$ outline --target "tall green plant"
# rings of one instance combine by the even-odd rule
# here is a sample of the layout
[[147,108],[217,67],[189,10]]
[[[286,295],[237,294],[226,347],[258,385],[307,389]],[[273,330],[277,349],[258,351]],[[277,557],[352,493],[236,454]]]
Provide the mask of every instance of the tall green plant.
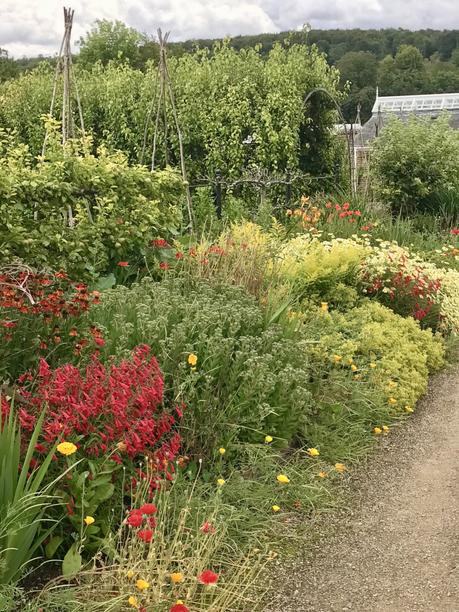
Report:
[[55,498],[51,493],[51,485],[43,486],[55,450],[54,446],[37,469],[33,470],[31,466],[36,444],[39,436],[45,413],[39,417],[23,458],[21,451],[21,435],[12,407],[9,413],[0,423],[0,584],[6,584],[18,580],[24,568],[32,559],[34,555],[45,539],[51,534],[55,527],[55,522],[46,521],[44,514],[55,502]]

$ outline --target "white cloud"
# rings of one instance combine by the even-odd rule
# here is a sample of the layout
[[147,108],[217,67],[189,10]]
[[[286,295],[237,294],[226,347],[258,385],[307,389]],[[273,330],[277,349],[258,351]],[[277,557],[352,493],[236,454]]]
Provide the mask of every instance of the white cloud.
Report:
[[[119,19],[144,32],[154,34],[158,27],[171,31],[172,40],[220,37],[227,35],[248,34],[296,29],[306,22],[310,22],[314,29],[365,27],[403,27],[411,29],[428,28],[459,28],[459,3],[455,0],[438,0],[434,3],[429,0],[333,0],[310,2],[302,0],[68,0],[75,12],[73,38],[74,42],[88,30],[96,19]],[[61,39],[63,27],[62,5],[65,0],[0,0],[0,47],[4,47],[14,56],[56,53]]]

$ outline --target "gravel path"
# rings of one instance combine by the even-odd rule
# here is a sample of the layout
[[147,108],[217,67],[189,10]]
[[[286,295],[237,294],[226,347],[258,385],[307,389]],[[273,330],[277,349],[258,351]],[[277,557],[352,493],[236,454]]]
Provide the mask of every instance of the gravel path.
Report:
[[308,550],[304,559],[297,559],[277,568],[274,583],[274,593],[265,612],[419,612],[459,612],[459,367],[433,378],[428,393],[408,422],[382,440],[378,451],[352,475],[348,484],[352,499],[347,509],[331,516],[319,519],[316,531],[333,535],[316,537],[313,546],[307,541]]

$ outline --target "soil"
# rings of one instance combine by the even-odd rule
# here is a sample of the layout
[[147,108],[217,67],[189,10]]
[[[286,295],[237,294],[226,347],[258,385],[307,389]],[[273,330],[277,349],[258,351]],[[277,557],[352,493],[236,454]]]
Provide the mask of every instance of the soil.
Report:
[[429,391],[409,420],[380,439],[379,448],[365,464],[353,470],[346,484],[349,502],[349,508],[319,518],[313,536],[305,540],[304,549],[295,558],[277,565],[272,583],[272,592],[264,612],[459,612],[459,366],[432,378]]

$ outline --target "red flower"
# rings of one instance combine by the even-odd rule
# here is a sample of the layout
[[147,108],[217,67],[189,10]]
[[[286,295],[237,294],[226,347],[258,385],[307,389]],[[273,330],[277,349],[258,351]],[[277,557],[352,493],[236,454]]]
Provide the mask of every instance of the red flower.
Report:
[[343,210],[349,210],[350,206],[350,204],[346,202],[346,203],[343,204],[342,207]]
[[204,570],[198,577],[198,581],[203,584],[206,585],[213,585],[217,583],[219,576],[219,575],[210,570]]
[[2,321],[2,323],[1,323],[4,328],[14,328],[17,324],[16,322],[12,321]]
[[139,513],[149,515],[154,514],[157,512],[157,508],[154,503],[153,505],[152,503],[148,503],[143,505],[139,508]]
[[94,342],[99,346],[104,346],[105,344],[105,340],[102,338],[98,336],[96,337],[94,337]]
[[154,239],[151,244],[155,247],[158,248],[170,248],[170,246],[168,242],[164,239]]
[[200,530],[202,533],[209,534],[213,534],[216,532],[215,527],[209,522],[207,521],[206,520],[200,528]]
[[170,608],[170,612],[189,612],[189,608],[183,604],[179,603],[174,605]]
[[168,262],[166,262],[162,261],[161,263],[160,261],[159,267],[160,269],[165,270],[169,269],[170,266]]
[[175,257],[178,261],[179,260],[183,259],[184,255],[183,252],[177,251],[175,255]]
[[452,235],[459,235],[459,229],[452,229],[451,232]]
[[132,527],[139,527],[141,526],[143,522],[143,518],[141,514],[136,512],[136,513],[132,512],[128,517],[126,520],[126,524]]
[[137,534],[138,538],[147,543],[149,543],[152,541],[153,537],[154,534],[152,530],[147,529],[145,530],[140,530]]
[[123,261],[119,262],[116,264],[120,267],[127,267],[129,266],[129,262]]

